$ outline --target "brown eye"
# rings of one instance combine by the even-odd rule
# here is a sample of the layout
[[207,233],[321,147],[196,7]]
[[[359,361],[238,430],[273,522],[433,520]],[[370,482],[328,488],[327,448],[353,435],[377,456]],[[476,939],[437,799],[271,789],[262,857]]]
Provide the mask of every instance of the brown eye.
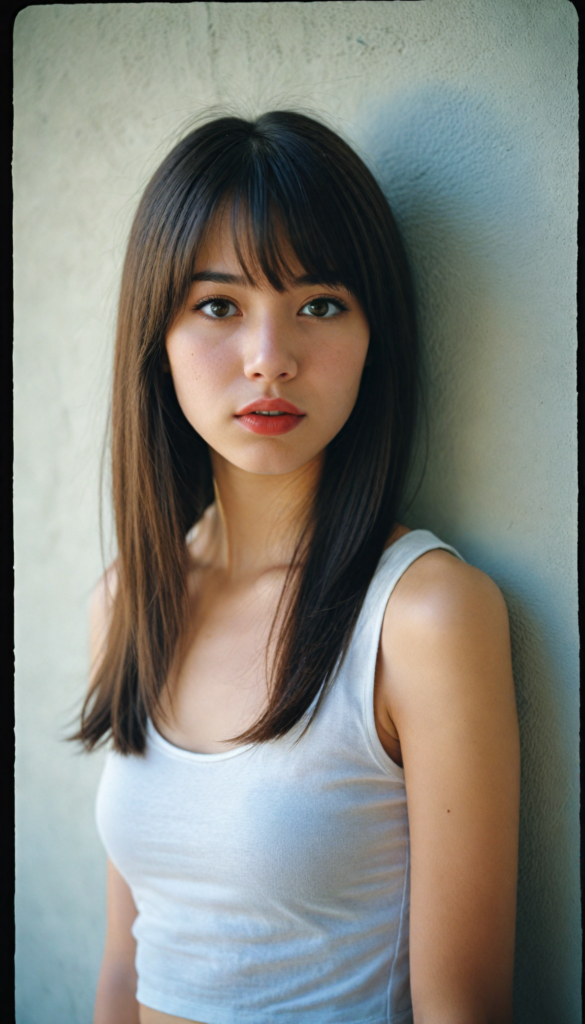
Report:
[[207,315],[212,318],[219,319],[233,315],[236,310],[235,304],[225,299],[216,299],[208,300],[200,305],[198,308]]
[[212,315],[219,317],[225,317],[229,312],[230,303],[224,300],[215,300],[208,304]]
[[301,313],[314,317],[325,318],[329,318],[339,313],[344,308],[340,302],[325,298],[316,298],[308,303],[302,308]]
[[306,305],[309,311],[313,315],[320,317],[326,316],[328,312],[330,304],[326,299],[318,299]]

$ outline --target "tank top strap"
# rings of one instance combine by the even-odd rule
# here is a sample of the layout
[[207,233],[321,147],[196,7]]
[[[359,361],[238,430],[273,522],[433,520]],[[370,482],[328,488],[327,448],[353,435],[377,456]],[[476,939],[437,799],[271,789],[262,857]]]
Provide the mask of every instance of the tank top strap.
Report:
[[428,551],[439,549],[446,550],[462,560],[462,556],[450,545],[442,541],[431,532],[424,529],[417,529],[405,534],[383,551],[364,603],[363,613],[366,620],[371,623],[377,615],[382,618],[389,598],[397,583],[411,564]]
[[371,582],[349,647],[341,666],[337,698],[341,701],[348,702],[354,713],[354,721],[362,723],[357,727],[365,732],[366,744],[378,763],[387,771],[402,779],[403,771],[387,756],[378,739],[374,719],[374,687],[376,664],[383,620],[387,604],[394,588],[409,566],[421,556],[429,551],[439,549],[448,551],[463,561],[462,556],[450,545],[442,541],[429,531],[418,529],[405,534],[383,552]]
[[442,541],[431,532],[422,528],[408,532],[384,550],[367,593],[356,630],[356,640],[365,645],[371,655],[376,658],[383,618],[388,601],[396,585],[411,564],[428,551],[439,549],[448,551],[464,562],[462,556],[450,545]]

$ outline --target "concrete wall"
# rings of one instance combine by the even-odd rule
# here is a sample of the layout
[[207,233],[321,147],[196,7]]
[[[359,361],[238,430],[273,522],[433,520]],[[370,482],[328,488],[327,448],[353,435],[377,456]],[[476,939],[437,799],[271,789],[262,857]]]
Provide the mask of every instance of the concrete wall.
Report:
[[84,691],[87,666],[87,609],[90,590],[101,570],[97,492],[99,450],[105,418],[118,276],[129,222],[145,180],[192,115],[210,104],[236,102],[245,113],[290,105],[312,109],[348,137],[370,163],[395,207],[415,268],[421,300],[430,399],[431,447],[427,477],[410,517],[410,525],[427,525],[496,579],[507,597],[512,618],[523,755],[522,828],[517,954],[516,1024],[576,1024],[580,1019],[580,924],[578,895],[575,302],[577,189],[577,16],[569,0],[398,0],[394,2],[88,4],[31,6],[19,13],[15,26],[16,414],[18,917],[18,1024],[89,1024],[104,933],[104,857],[93,821],[93,801],[103,757],[79,755],[60,739]]

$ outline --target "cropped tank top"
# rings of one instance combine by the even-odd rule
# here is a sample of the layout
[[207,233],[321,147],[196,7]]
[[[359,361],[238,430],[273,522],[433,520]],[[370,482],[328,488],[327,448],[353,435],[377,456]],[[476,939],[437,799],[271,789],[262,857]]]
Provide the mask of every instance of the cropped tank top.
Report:
[[372,580],[348,650],[310,726],[300,738],[305,719],[284,736],[261,744],[245,744],[212,754],[192,753],[165,741],[149,720],[145,755],[122,755],[109,750],[98,790],[96,813],[99,834],[110,858],[129,885],[138,912],[132,929],[136,941],[137,1001],[158,1011],[209,1024],[297,1024],[300,1018],[315,1024],[407,1024],[412,1021],[409,975],[409,836],[404,773],[386,754],[376,732],[373,697],[375,668],[382,622],[388,598],[404,571],[424,552],[439,548],[458,553],[424,529],[406,534],[384,551]]

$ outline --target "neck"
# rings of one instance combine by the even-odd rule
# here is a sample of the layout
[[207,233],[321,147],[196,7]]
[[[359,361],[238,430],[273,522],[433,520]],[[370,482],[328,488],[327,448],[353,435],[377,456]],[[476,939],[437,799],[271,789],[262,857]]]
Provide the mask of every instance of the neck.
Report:
[[274,568],[282,568],[290,565],[302,528],[306,521],[321,473],[323,458],[322,453],[310,462],[291,473],[274,475],[253,474],[240,469],[211,450],[216,500],[213,523],[215,563],[232,576],[257,575]]

